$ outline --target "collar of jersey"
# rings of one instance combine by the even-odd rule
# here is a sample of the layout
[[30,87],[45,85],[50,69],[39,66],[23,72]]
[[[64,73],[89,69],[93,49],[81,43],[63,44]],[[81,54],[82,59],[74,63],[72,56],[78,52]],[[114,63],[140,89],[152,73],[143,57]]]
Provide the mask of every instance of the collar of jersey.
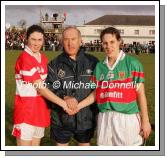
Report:
[[118,57],[117,58],[115,62],[112,67],[109,66],[108,61],[108,57],[106,57],[103,63],[103,64],[107,64],[105,65],[107,66],[109,70],[113,70],[115,68],[119,61],[124,59],[125,55],[125,53],[121,50]]
[[[25,51],[29,54],[34,57],[36,57],[35,58],[38,62],[38,58],[37,60],[36,56],[34,56],[32,50],[27,46],[26,45],[24,51]],[[38,53],[40,53],[39,51]]]

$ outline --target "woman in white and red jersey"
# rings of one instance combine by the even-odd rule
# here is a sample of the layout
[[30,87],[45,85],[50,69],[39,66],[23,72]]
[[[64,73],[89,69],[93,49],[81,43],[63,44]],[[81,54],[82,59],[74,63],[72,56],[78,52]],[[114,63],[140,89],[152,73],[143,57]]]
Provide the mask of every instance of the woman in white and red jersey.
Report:
[[44,82],[47,76],[47,58],[43,53],[39,52],[43,45],[44,41],[44,31],[39,25],[33,25],[28,28],[27,33],[26,40],[27,38],[27,44],[24,50],[17,59],[15,67],[16,91],[14,106],[14,125],[12,135],[16,137],[18,146],[35,146],[40,145],[40,141],[44,134],[45,127],[48,127],[50,124],[50,112],[43,97],[61,106],[64,110],[68,110],[67,107],[66,102],[58,97],[49,90],[45,86]]

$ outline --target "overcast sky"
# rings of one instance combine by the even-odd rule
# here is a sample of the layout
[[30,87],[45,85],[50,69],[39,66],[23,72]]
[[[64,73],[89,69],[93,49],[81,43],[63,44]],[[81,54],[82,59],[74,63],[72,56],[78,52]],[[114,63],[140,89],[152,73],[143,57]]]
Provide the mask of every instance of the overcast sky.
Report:
[[5,23],[9,23],[11,25],[18,25],[18,22],[22,19],[26,20],[28,26],[32,24],[36,24],[39,23],[40,17],[40,8],[44,17],[47,12],[51,18],[53,14],[53,13],[57,13],[61,15],[65,12],[67,13],[67,18],[65,24],[70,25],[83,25],[85,20],[86,24],[88,22],[104,15],[117,15],[121,14],[126,15],[155,15],[155,6],[153,5],[102,5],[104,6],[98,5],[83,5],[85,6],[77,5],[60,5],[58,6],[54,5],[50,6],[26,5],[6,5],[5,10]]

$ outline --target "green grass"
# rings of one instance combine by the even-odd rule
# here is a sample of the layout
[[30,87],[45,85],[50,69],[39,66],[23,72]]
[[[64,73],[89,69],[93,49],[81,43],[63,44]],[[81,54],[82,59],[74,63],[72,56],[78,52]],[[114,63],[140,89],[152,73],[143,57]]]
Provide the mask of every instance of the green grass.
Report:
[[[6,132],[5,145],[7,146],[11,146],[16,145],[16,143],[15,139],[11,134],[13,126],[13,119],[12,121],[13,115],[13,107],[15,91],[15,87],[14,70],[16,60],[19,55],[21,51],[6,51],[5,58],[5,109],[5,134]],[[144,67],[145,73],[145,87],[148,105],[149,113],[150,120],[153,125],[155,121],[155,83],[155,74],[154,70],[155,66],[155,55],[153,54],[142,54],[138,56],[134,55],[135,56],[140,60]],[[55,145],[53,144],[55,143],[50,140],[49,132],[49,128],[47,128],[45,137],[42,140],[41,145],[46,146]],[[155,134],[153,130],[146,144],[150,146],[154,146],[155,144]],[[61,53],[55,52],[46,52],[46,55],[50,61],[52,59]],[[98,52],[93,52],[89,53],[92,54],[101,60],[104,59],[104,53]],[[96,141],[95,137],[91,140],[91,145],[96,145]],[[77,143],[73,138],[70,142],[70,145],[76,145]]]

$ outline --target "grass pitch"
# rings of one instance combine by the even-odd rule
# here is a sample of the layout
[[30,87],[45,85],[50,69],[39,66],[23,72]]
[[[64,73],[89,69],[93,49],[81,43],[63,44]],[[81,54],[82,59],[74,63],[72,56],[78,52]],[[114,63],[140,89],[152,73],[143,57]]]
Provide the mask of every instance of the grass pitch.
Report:
[[[5,55],[5,135],[5,145],[8,146],[12,146],[16,145],[16,143],[15,139],[11,134],[13,126],[13,109],[15,90],[15,86],[14,69],[16,60],[19,55],[21,51],[6,50]],[[155,55],[153,54],[142,54],[138,55],[132,55],[135,56],[140,60],[144,67],[145,75],[145,88],[148,106],[149,111],[149,115],[151,123],[154,125],[155,119]],[[49,128],[47,128],[46,131],[45,136],[42,140],[41,145],[44,146],[51,146],[55,144],[50,140],[49,132]],[[153,130],[146,144],[146,145],[150,146],[154,146],[155,144],[155,134]],[[57,52],[45,52],[46,56],[48,57],[49,61],[61,53]],[[100,52],[91,52],[90,54],[94,55],[95,56],[100,60],[104,59],[104,53]],[[91,142],[91,145],[96,145],[96,138],[94,137]],[[70,145],[76,145],[76,141],[72,139],[70,142]]]

